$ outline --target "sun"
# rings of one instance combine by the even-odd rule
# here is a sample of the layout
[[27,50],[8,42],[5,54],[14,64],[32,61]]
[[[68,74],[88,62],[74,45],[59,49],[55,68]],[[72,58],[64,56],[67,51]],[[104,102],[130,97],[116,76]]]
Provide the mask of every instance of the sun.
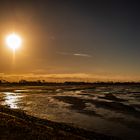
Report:
[[20,47],[22,43],[22,39],[21,38],[18,34],[12,33],[13,34],[9,34],[6,38],[6,43],[8,47],[14,50],[15,50]]

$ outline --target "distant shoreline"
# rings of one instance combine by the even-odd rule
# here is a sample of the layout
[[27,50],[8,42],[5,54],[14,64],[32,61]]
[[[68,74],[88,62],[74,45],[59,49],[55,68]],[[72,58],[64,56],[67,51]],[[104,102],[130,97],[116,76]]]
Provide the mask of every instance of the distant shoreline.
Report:
[[124,85],[122,86],[127,85],[125,86],[129,85],[140,86],[140,82],[111,82],[113,81],[109,82],[72,82],[74,81],[70,82],[66,81],[67,82],[48,82],[39,80],[35,81],[31,81],[21,80],[18,82],[12,82],[0,80],[0,86],[15,86],[13,85],[18,86],[65,86],[78,85],[82,85],[95,86],[99,86],[114,85]]

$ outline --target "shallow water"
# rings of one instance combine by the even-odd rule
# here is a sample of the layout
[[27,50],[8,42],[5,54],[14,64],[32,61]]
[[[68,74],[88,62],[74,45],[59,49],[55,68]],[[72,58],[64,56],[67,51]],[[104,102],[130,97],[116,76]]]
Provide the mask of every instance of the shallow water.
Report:
[[28,114],[47,119],[59,122],[64,122],[76,126],[102,133],[119,137],[123,139],[134,140],[139,140],[140,136],[139,131],[140,133],[140,87],[116,86],[107,86],[105,87],[101,86],[90,88],[81,89],[75,86],[73,91],[73,88],[66,89],[68,88],[54,87],[56,88],[50,87],[52,88],[44,87],[19,87],[9,88],[5,89],[5,88],[1,89],[0,96],[0,104],[9,106],[11,108],[15,108],[25,110]]

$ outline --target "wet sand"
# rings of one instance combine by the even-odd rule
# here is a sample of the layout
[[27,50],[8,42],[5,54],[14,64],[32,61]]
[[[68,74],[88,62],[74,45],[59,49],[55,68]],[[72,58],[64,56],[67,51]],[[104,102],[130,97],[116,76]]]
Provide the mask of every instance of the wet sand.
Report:
[[[47,120],[47,126],[48,124],[48,120],[55,122],[55,125],[59,123],[60,124],[66,124],[72,127],[72,131],[74,128],[74,132],[79,128],[99,134],[109,135],[123,139],[132,140],[139,140],[140,136],[139,132],[140,128],[140,86],[135,86],[113,85],[115,86],[109,85],[103,86],[101,85],[95,86],[91,85],[68,85],[57,86],[59,85],[51,86],[0,86],[0,105],[6,106],[13,111],[13,109],[18,109],[23,111],[27,114],[41,119]],[[88,133],[87,136],[93,136]]]
[[62,123],[58,123],[47,120],[42,119],[31,116],[24,113],[23,111],[15,109],[10,109],[6,107],[2,106],[0,106],[0,139],[3,140],[48,140],[84,140],[88,139],[95,140],[119,140],[119,139],[114,137],[89,131],[86,131],[86,130],[73,127],[69,126],[66,124]]

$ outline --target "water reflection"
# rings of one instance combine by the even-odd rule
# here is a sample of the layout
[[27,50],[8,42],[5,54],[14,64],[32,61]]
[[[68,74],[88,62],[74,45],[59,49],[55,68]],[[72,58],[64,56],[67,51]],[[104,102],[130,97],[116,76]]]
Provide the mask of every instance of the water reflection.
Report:
[[64,89],[62,90],[48,87],[33,87],[35,88],[24,87],[24,89],[19,88],[14,90],[12,89],[7,92],[0,92],[0,104],[6,105],[10,107],[15,109],[19,108],[25,111],[29,114],[35,116],[45,119],[49,119],[53,121],[69,123],[70,124],[90,130],[96,131],[101,133],[108,134],[130,140],[134,139],[136,140],[140,140],[140,133],[139,135],[140,127],[140,118],[139,120],[140,112],[140,88],[136,89],[131,87],[110,87],[98,87],[91,89],[84,89],[70,90]]
[[5,102],[4,100],[3,105],[6,105],[10,107],[10,108],[14,108],[15,109],[19,108],[18,103],[20,100],[20,98],[23,96],[20,96],[14,93],[10,92],[4,92],[4,96],[5,94],[4,98]]

